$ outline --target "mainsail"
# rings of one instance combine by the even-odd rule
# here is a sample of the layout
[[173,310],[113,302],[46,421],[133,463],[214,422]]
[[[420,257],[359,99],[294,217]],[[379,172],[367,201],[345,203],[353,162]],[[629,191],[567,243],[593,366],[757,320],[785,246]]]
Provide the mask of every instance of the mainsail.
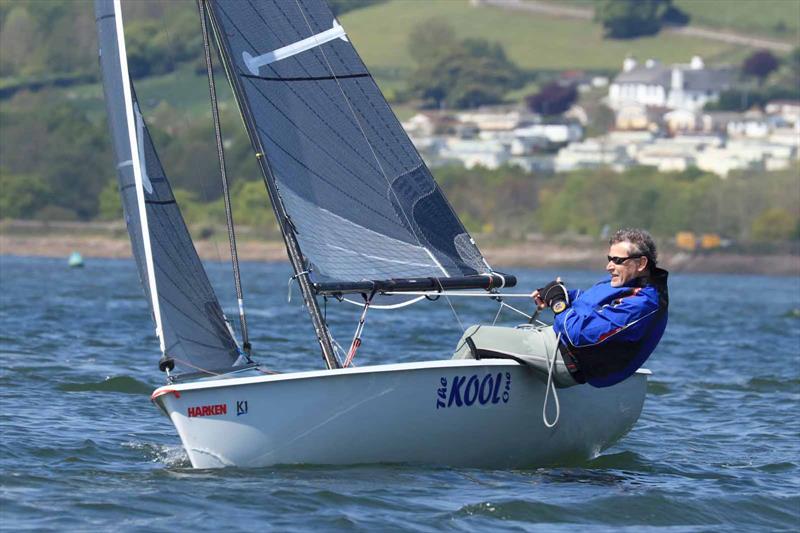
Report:
[[[125,217],[140,278],[157,324],[161,324],[161,340],[165,356],[173,360],[178,371],[206,370],[230,367],[239,356],[239,350],[192,242],[143,118],[131,84],[136,143],[130,141],[123,84],[131,82],[123,78],[113,0],[95,0],[95,10],[101,67],[107,112],[116,159],[120,193]],[[146,258],[145,241],[140,216],[133,166],[132,150],[138,151],[153,267],[149,273]],[[153,300],[150,281],[153,277],[157,299]]]
[[323,284],[399,278],[442,278],[478,276],[492,271],[440,190],[341,27],[323,0],[282,1],[216,0],[208,3],[231,81],[250,126],[256,150],[263,148],[275,189],[288,218],[286,226],[293,232],[302,252],[304,265],[318,289]]

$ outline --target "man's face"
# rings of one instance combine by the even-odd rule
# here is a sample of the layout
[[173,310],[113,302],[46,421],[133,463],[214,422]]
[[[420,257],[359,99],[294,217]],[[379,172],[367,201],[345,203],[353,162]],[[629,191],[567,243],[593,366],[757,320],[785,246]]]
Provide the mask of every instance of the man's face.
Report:
[[[610,283],[612,287],[620,287],[625,285],[630,281],[641,276],[645,275],[645,270],[647,266],[647,259],[644,257],[626,259],[620,264],[616,264],[610,260],[607,265],[606,270],[611,275],[611,279]],[[626,241],[612,244],[609,249],[608,255],[613,258],[627,258],[638,254],[632,253],[633,248],[632,244]]]

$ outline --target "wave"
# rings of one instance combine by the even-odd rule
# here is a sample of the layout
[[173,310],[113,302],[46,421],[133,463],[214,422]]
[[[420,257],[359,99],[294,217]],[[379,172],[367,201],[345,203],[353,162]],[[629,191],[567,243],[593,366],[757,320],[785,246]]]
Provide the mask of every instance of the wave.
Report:
[[109,377],[102,381],[98,382],[74,383],[67,383],[59,385],[57,389],[68,392],[114,392],[130,394],[150,394],[156,387],[127,376],[118,376],[116,377]]
[[796,318],[800,319],[800,308],[794,308],[787,311],[781,315],[782,317],[787,318]]
[[788,377],[786,378],[777,378],[769,376],[755,376],[743,382],[700,382],[695,385],[698,389],[712,390],[735,391],[748,392],[772,392],[795,391],[800,383],[800,379]]
[[123,444],[124,447],[140,452],[151,462],[162,464],[169,468],[191,468],[191,464],[188,456],[182,445],[166,445],[142,442],[135,442],[131,441]]

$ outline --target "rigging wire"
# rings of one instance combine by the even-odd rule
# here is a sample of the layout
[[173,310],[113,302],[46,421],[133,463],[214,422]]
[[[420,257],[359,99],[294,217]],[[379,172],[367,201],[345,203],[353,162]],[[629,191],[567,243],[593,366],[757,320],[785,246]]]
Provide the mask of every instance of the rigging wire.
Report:
[[[286,212],[279,194],[269,162],[265,157],[261,139],[252,118],[252,113],[246,98],[242,98],[236,93],[244,91],[229,62],[231,58],[226,56],[226,52],[230,53],[230,45],[219,27],[212,9],[209,13],[209,17],[223,67],[233,90],[233,96],[240,110],[243,123],[253,146],[272,205],[287,251],[289,260],[295,272],[299,273],[304,269],[303,260],[291,221]],[[322,353],[327,369],[340,368],[341,364],[335,350],[331,333],[323,319],[308,276],[300,275],[298,280],[306,307],[309,313]],[[208,0],[203,0],[208,7]]]
[[251,363],[251,345],[249,339],[245,310],[235,233],[229,186],[227,175],[222,138],[212,60],[207,27],[207,17],[203,0],[196,0],[201,21],[203,46],[209,87],[209,94],[211,102],[212,119],[214,126],[216,145],[223,191],[226,220],[235,288],[237,299],[242,339],[242,347],[247,361]]
[[[165,22],[170,19],[165,11],[159,19],[161,29],[164,31],[168,45],[168,50],[166,54],[169,64],[169,72],[175,72],[177,63],[174,50],[178,49],[175,45],[175,40],[171,31],[170,25]],[[204,204],[211,202],[211,195],[208,190],[206,181],[199,178],[200,194]],[[212,239],[211,241],[217,261],[223,262],[222,254],[216,241]],[[184,125],[189,125],[189,118],[184,119]]]
[[[400,211],[405,219],[411,233],[414,237],[419,247],[428,250],[423,245],[412,224],[408,215],[403,208],[401,203],[394,190],[386,172],[355,111],[350,100],[344,90],[338,77],[335,73],[327,56],[323,47],[318,45],[318,49],[322,55],[326,66],[337,86],[348,107],[355,122],[380,170],[382,176],[386,182],[389,190],[397,203]],[[306,15],[299,1],[295,0],[297,7],[313,37],[318,41],[317,36],[310,24]],[[466,331],[460,317],[449,298],[445,296],[447,302],[460,327],[461,331]],[[439,284],[442,293],[444,289],[437,277],[435,278]],[[354,47],[353,48],[354,52],[358,55]]]

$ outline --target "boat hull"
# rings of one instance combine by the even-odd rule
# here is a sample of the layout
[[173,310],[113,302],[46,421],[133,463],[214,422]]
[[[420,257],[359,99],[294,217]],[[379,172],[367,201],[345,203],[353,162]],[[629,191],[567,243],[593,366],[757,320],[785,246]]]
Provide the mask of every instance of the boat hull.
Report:
[[[195,468],[271,466],[278,464],[334,464],[399,463],[495,468],[531,467],[594,456],[624,435],[637,421],[645,399],[648,371],[640,372],[620,384],[604,389],[581,385],[559,390],[560,418],[555,428],[547,428],[541,419],[546,384],[528,368],[507,360],[450,360],[263,376],[225,378],[159,387],[153,394],[153,401],[170,417]],[[551,419],[554,414],[551,395],[548,412]]]

